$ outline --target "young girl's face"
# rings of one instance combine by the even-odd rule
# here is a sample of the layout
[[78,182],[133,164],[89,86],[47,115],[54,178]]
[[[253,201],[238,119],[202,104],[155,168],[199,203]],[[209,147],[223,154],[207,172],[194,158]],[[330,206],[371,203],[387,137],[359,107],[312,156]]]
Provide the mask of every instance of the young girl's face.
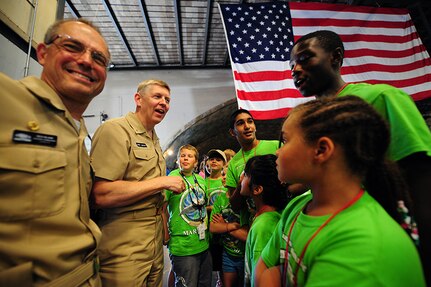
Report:
[[224,166],[224,161],[222,159],[214,157],[215,158],[210,158],[209,157],[208,162],[210,169],[211,172],[217,172],[222,170]]
[[179,162],[181,170],[185,172],[191,172],[197,165],[197,161],[195,152],[192,150],[190,150],[185,148],[181,150],[180,155]]
[[312,162],[314,150],[310,145],[305,142],[302,131],[298,125],[298,117],[300,116],[300,112],[293,112],[284,123],[282,127],[281,137],[283,146],[278,149],[276,153],[277,157],[276,163],[277,165],[278,177],[281,182],[290,183],[307,183],[307,179],[312,173]]
[[250,189],[250,177],[247,175],[245,173],[241,182],[241,187],[240,194],[244,196],[250,196],[252,195],[252,191]]

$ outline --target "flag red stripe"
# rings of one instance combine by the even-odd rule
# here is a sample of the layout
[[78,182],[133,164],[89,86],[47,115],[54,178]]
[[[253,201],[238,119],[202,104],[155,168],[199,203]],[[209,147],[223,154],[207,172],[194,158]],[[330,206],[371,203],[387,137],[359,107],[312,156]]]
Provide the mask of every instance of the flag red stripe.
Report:
[[387,72],[396,73],[405,72],[409,71],[423,68],[425,66],[431,66],[431,63],[424,64],[424,60],[419,60],[415,62],[402,65],[388,65],[368,63],[363,65],[341,67],[341,75],[354,74],[358,74],[372,71],[375,72]]
[[291,69],[284,71],[270,71],[258,72],[242,73],[235,71],[234,72],[234,78],[235,80],[239,80],[243,82],[247,82],[268,81],[278,81],[288,79],[292,79],[291,74]]
[[284,89],[282,90],[273,91],[253,92],[249,92],[241,90],[237,90],[237,97],[241,100],[263,101],[278,100],[278,99],[287,98],[300,98],[304,97],[299,93],[299,91],[295,89]]
[[[348,34],[339,34],[341,38],[344,43],[355,42],[361,41],[364,42],[388,43],[401,44],[408,43],[411,41],[418,39],[418,34],[414,32],[415,33],[408,34],[403,36],[381,35],[377,35],[355,34],[354,35]],[[296,41],[304,35],[294,35],[294,41]],[[315,31],[311,26],[309,31]],[[294,18],[291,22],[295,22]],[[325,29],[322,26],[321,29]]]
[[282,109],[278,109],[269,111],[261,111],[249,110],[252,114],[254,118],[254,119],[263,120],[268,120],[280,118],[285,118],[288,114],[288,112],[293,108],[280,108]]

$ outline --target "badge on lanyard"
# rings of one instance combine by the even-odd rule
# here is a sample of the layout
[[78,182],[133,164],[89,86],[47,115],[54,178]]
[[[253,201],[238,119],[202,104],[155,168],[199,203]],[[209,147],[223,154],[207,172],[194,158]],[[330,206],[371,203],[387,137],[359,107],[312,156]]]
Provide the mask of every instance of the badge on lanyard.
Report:
[[205,231],[207,228],[205,223],[203,222],[201,222],[197,227],[199,238],[200,240],[204,240],[205,238]]

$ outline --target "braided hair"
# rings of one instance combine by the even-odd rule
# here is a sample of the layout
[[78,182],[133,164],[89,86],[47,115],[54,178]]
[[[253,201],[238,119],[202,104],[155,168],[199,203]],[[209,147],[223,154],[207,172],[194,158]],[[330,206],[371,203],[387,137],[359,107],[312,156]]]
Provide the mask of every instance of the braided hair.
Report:
[[244,172],[250,179],[250,189],[251,191],[253,186],[263,186],[262,199],[264,204],[275,207],[278,211],[284,209],[287,203],[287,188],[282,184],[278,178],[278,173],[276,167],[276,156],[272,154],[255,156],[247,161]]
[[364,188],[375,198],[391,217],[401,224],[404,220],[398,209],[398,201],[402,200],[407,206],[411,207],[411,201],[406,185],[396,163],[387,159],[386,155],[390,142],[390,134],[387,122],[383,119],[373,107],[360,98],[353,96],[345,96],[332,99],[317,99],[298,106],[290,113],[300,112],[299,127],[303,132],[305,140],[309,143],[313,143],[323,136],[329,137],[343,149],[347,164],[352,173],[361,177]]

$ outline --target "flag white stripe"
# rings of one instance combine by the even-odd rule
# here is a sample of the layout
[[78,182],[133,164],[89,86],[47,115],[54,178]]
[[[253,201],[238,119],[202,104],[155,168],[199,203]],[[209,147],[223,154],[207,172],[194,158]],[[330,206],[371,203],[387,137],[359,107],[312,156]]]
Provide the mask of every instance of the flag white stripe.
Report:
[[305,97],[301,98],[285,98],[276,100],[264,101],[254,101],[242,100],[238,99],[238,104],[239,106],[249,110],[258,111],[265,111],[278,109],[283,108],[292,108],[299,104],[312,100],[315,97],[310,97],[306,98]]
[[292,19],[332,19],[349,20],[347,21],[354,20],[377,21],[396,22],[404,22],[410,20],[409,14],[392,14],[368,13],[345,11],[347,12],[341,12],[325,10],[300,10],[291,8],[291,15]]

